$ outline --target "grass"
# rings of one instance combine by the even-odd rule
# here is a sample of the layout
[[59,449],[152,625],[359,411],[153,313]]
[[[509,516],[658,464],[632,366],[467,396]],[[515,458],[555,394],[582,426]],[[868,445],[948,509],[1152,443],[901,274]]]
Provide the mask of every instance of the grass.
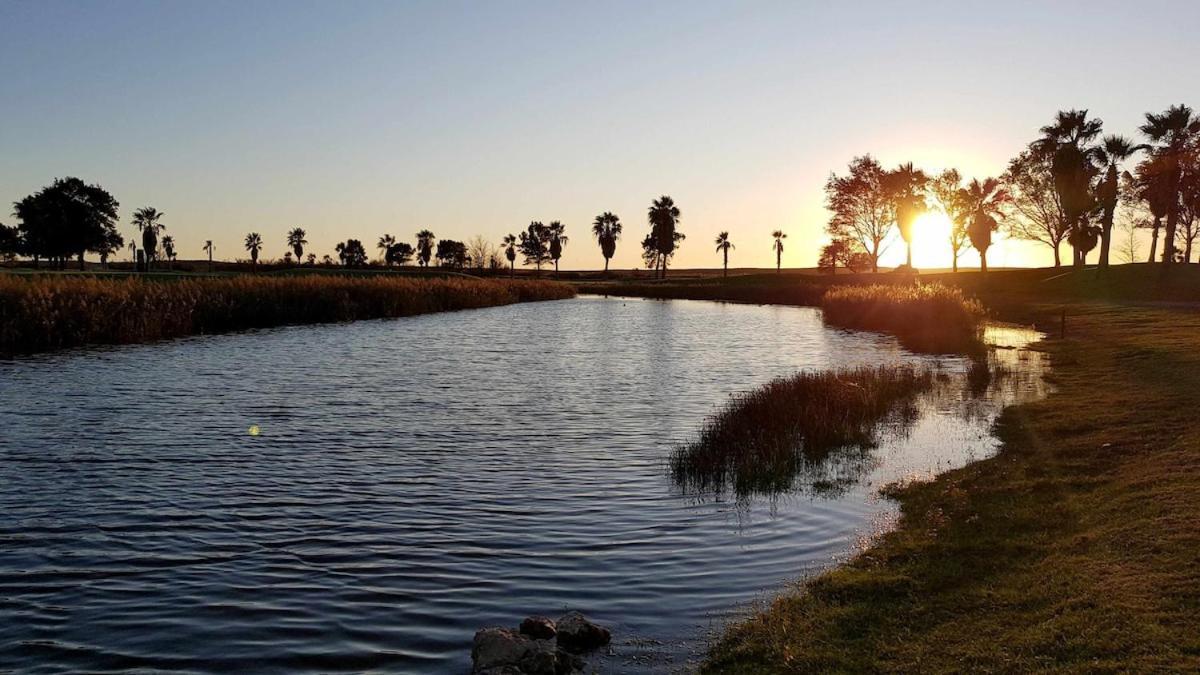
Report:
[[[998,455],[928,481],[888,490],[903,510],[899,527],[847,564],[807,581],[799,591],[785,593],[764,611],[731,628],[711,649],[704,671],[737,673],[812,672],[1194,672],[1200,669],[1200,401],[1200,313],[1197,308],[1080,300],[1086,286],[1078,279],[1064,293],[1018,279],[983,296],[1008,317],[1041,319],[1054,333],[1040,345],[1050,356],[1056,390],[1046,400],[1007,409],[997,428],[1004,445]],[[1070,307],[1065,338],[1058,335],[1060,311]],[[1160,281],[1133,278],[1130,283],[1153,289]],[[1171,291],[1186,295],[1190,290],[1175,285]]]
[[379,275],[367,277],[323,276],[247,276],[204,278],[174,278],[170,280],[114,279],[74,275],[0,275],[0,354],[7,355],[46,351],[92,344],[120,344],[292,324],[322,323],[402,316],[570,297],[575,293],[570,286],[546,281],[483,280],[467,278],[426,278]]
[[[739,498],[757,494],[775,494],[791,488],[797,476],[806,475],[813,486],[836,487],[838,470],[820,466],[834,450],[869,449],[876,444],[876,431],[881,422],[890,417],[903,415],[917,393],[930,389],[932,375],[909,367],[886,366],[823,372],[805,372],[775,380],[751,392],[733,398],[725,408],[706,421],[697,440],[676,450],[669,461],[675,482],[690,491],[720,493],[731,489]],[[850,462],[856,458],[847,452]]]
[[974,351],[979,342],[984,314],[983,306],[975,299],[966,298],[960,289],[937,284],[916,284],[912,285],[850,285],[831,288],[825,292],[820,301],[825,321],[830,324],[850,328],[886,332],[896,335],[904,346],[915,351],[948,353]]

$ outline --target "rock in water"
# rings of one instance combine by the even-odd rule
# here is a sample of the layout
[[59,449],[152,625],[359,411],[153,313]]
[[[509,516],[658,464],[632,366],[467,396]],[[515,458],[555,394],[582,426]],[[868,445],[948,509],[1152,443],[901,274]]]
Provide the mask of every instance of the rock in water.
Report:
[[510,629],[494,627],[482,629],[475,634],[472,652],[473,672],[491,675],[555,675],[558,665],[555,642],[548,640],[539,640],[530,638]]
[[534,639],[546,640],[555,638],[557,632],[555,622],[548,618],[541,616],[530,616],[523,620],[518,630],[521,634]]
[[559,618],[556,624],[558,645],[571,652],[580,653],[592,650],[607,645],[612,638],[609,630],[592,622],[579,612],[573,611]]

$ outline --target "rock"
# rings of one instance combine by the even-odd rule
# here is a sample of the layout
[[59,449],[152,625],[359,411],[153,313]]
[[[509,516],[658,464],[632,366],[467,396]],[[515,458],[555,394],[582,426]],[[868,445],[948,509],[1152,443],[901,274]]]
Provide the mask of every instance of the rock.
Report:
[[555,675],[558,664],[555,642],[548,640],[538,640],[530,638],[510,629],[494,627],[482,629],[475,634],[472,652],[473,672],[482,675]]
[[547,640],[555,638],[556,634],[556,625],[551,619],[541,616],[530,616],[523,620],[519,628],[519,632],[523,635],[535,639]]
[[556,624],[558,645],[571,653],[580,653],[592,650],[608,644],[611,639],[610,631],[588,620],[583,614],[573,611],[559,618]]
[[556,654],[557,659],[556,670],[556,675],[566,675],[583,669],[584,663],[583,659],[559,647]]

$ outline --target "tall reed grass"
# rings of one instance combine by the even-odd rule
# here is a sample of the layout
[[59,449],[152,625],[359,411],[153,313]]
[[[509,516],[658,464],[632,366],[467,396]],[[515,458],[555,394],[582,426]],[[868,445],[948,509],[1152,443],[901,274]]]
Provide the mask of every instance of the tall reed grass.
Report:
[[[695,493],[733,491],[739,498],[755,494],[771,494],[791,489],[798,477],[806,477],[818,490],[854,480],[867,466],[868,459],[861,451],[875,447],[878,426],[889,418],[907,422],[915,418],[915,397],[933,386],[933,376],[927,371],[901,366],[883,366],[812,373],[807,372],[779,379],[749,393],[735,397],[723,410],[707,419],[697,440],[677,449],[670,458],[671,473],[677,485]],[[834,450],[848,451],[837,457],[829,457]]]
[[463,278],[351,277],[316,276],[200,278],[160,281],[54,276],[19,277],[0,274],[0,354],[33,353],[98,343],[111,344],[133,343],[198,334],[207,334],[291,324],[325,323],[400,316],[572,297],[575,291],[568,285],[545,281],[483,280]]
[[896,335],[904,346],[915,351],[938,353],[952,353],[973,352],[979,349],[984,316],[984,307],[976,300],[965,297],[960,289],[937,284],[877,285],[861,286],[849,285],[830,288],[820,300],[825,320],[828,324],[851,328],[887,332]]

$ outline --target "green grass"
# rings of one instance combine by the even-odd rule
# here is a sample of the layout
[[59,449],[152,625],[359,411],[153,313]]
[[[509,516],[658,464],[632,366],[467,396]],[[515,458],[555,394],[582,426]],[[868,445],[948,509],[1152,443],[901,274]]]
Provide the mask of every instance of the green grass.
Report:
[[110,278],[81,275],[0,275],[0,355],[40,352],[92,344],[119,344],[292,324],[320,323],[391,317],[571,297],[575,291],[567,285],[541,281],[484,280],[465,277],[444,278],[379,275],[360,277],[338,275],[201,277],[173,279],[168,283],[138,277]]

